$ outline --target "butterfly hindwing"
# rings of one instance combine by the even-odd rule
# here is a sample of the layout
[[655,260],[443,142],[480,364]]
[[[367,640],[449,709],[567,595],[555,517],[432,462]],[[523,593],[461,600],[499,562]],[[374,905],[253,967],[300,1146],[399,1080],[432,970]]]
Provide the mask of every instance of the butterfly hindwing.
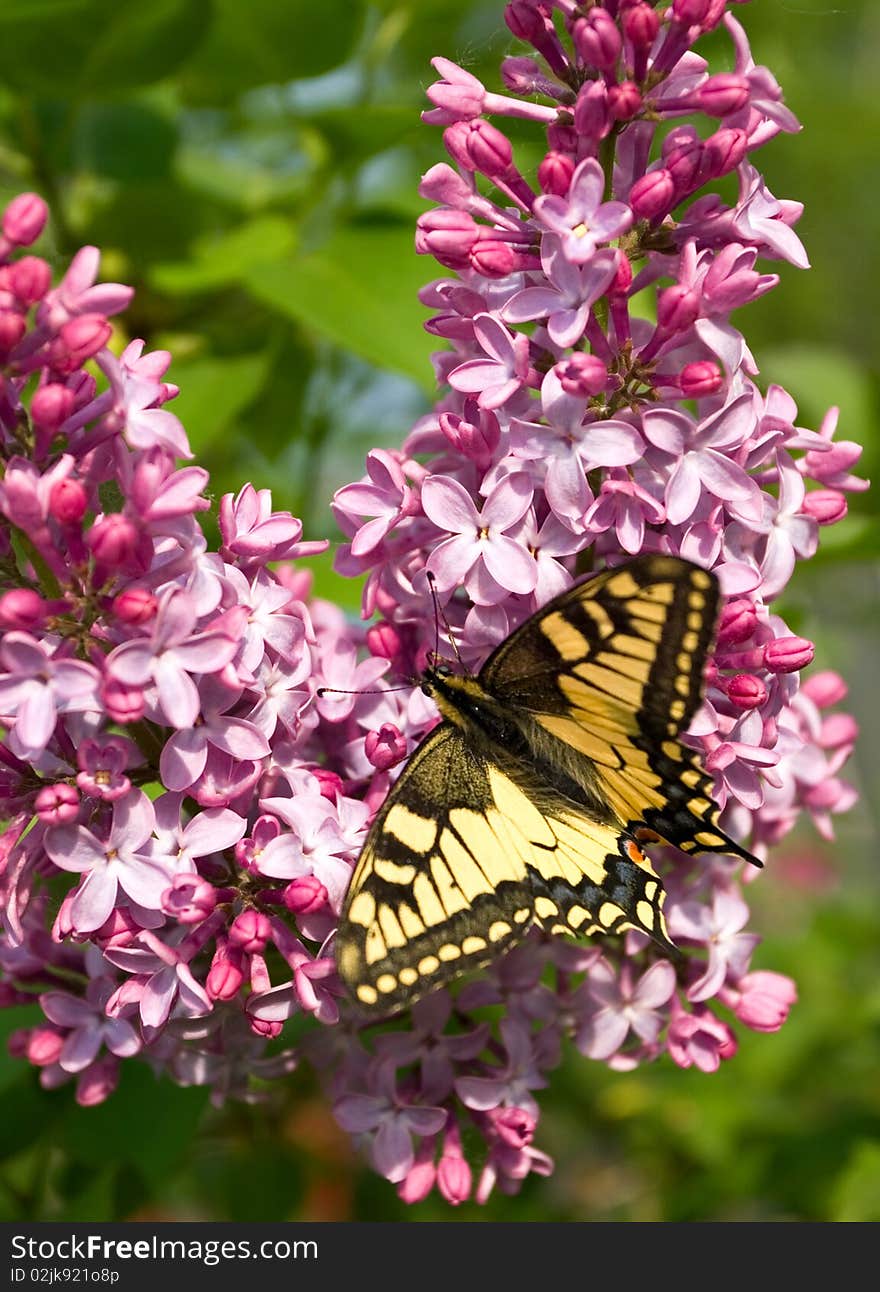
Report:
[[685,851],[722,851],[755,860],[717,827],[719,810],[711,797],[711,780],[678,735],[691,721],[702,699],[705,661],[712,642],[719,603],[718,583],[712,575],[678,558],[649,554],[571,588],[539,611],[495,650],[479,675],[486,690],[533,717],[539,728],[586,760],[584,775],[591,781],[594,794],[609,806],[617,821],[629,830],[652,832]]
[[634,840],[569,800],[501,748],[482,747],[452,723],[444,722],[417,748],[373,825],[352,880],[337,939],[337,964],[365,1014],[390,1014],[437,986],[486,963],[521,940],[534,924],[552,932],[581,936],[638,927],[669,948],[661,911],[663,891],[649,861]]
[[484,964],[524,936],[535,912],[523,862],[510,843],[508,828],[495,809],[489,769],[459,728],[446,721],[433,730],[413,754],[373,824],[351,882],[337,938],[337,963],[363,1012],[389,1013],[460,973]]

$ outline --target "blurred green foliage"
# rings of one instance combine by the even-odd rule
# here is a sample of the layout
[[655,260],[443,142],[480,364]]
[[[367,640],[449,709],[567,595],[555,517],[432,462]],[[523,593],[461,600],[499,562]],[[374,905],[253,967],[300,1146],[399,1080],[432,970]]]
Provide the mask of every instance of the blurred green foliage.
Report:
[[[328,501],[337,486],[358,475],[368,447],[396,443],[432,399],[433,374],[416,291],[436,270],[412,250],[418,176],[443,156],[439,132],[418,120],[435,53],[457,59],[494,87],[499,56],[511,47],[497,0],[167,0],[3,0],[0,4],[0,201],[33,187],[53,206],[53,229],[41,249],[61,266],[83,242],[103,249],[103,276],[135,284],[138,296],[121,326],[173,354],[179,413],[217,497],[251,479],[304,518],[308,537],[334,536]],[[864,734],[851,772],[864,796],[829,847],[807,829],[785,844],[749,896],[765,940],[754,964],[796,976],[802,998],[780,1035],[743,1035],[740,1055],[711,1078],[664,1063],[623,1076],[571,1055],[545,1096],[541,1143],[559,1162],[552,1180],[530,1182],[519,1197],[453,1211],[433,1199],[408,1216],[540,1219],[880,1219],[880,915],[875,828],[880,754],[874,683],[878,579],[875,497],[860,495],[846,523],[826,533],[820,557],[796,578],[784,610],[793,626],[818,642],[817,665],[844,671]],[[203,1091],[178,1089],[129,1063],[118,1094],[99,1110],[77,1109],[69,1089],[46,1094],[23,1064],[0,1055],[5,1117],[0,1122],[0,1219],[393,1219],[405,1214],[391,1187],[361,1168],[305,1071],[267,1106],[212,1109]],[[871,161],[880,125],[874,78],[880,47],[880,7],[868,0],[833,7],[824,0],[758,0],[737,10],[751,37],[755,60],[773,69],[805,131],[775,140],[756,159],[775,194],[806,203],[799,229],[814,265],[808,273],[781,265],[782,283],[742,320],[766,382],[779,381],[796,395],[804,425],[816,426],[830,403],[841,405],[841,437],[866,443],[865,473],[877,476],[879,173]],[[326,557],[315,562],[317,592],[357,608],[358,587],[335,576]],[[716,37],[717,71],[730,65],[729,46]],[[7,1031],[27,1020],[16,1010],[1,1020]]]

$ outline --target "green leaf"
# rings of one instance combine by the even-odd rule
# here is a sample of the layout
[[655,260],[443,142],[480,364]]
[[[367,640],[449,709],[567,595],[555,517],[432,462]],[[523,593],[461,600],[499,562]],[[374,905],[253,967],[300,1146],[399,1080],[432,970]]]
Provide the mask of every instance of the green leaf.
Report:
[[837,1221],[862,1222],[880,1220],[880,1140],[858,1142],[854,1145],[846,1165],[834,1184],[830,1219]]
[[213,24],[196,58],[187,67],[181,88],[191,103],[228,105],[229,99],[255,86],[286,83],[297,78],[319,76],[346,60],[360,37],[363,20],[363,5],[357,0],[325,0],[318,6],[310,0],[249,0],[246,5],[237,0],[215,0]]
[[193,450],[197,456],[221,437],[243,409],[256,397],[263,385],[269,368],[270,355],[265,352],[250,355],[202,358],[174,363],[171,377],[180,387],[180,393],[171,406],[184,425]]
[[209,1099],[205,1089],[175,1087],[168,1078],[159,1080],[143,1062],[123,1062],[119,1088],[105,1103],[93,1108],[69,1108],[61,1128],[61,1145],[70,1156],[91,1167],[101,1167],[116,1162],[133,1165],[156,1187],[186,1151]]
[[121,4],[114,0],[58,0],[54,3],[41,2],[6,4],[0,8],[0,75],[10,87],[32,94],[40,92],[57,97],[94,98],[148,84],[169,76],[203,37],[211,11],[210,0],[151,0],[147,5]]
[[292,221],[282,216],[269,214],[244,223],[219,236],[204,237],[197,242],[191,260],[157,265],[150,271],[150,281],[157,289],[171,294],[182,295],[236,283],[242,280],[253,266],[266,262],[274,262],[293,253],[295,238]]
[[429,357],[436,344],[422,329],[426,313],[415,294],[430,275],[431,267],[414,251],[412,227],[408,226],[350,226],[339,231],[319,250],[296,261],[254,266],[245,276],[245,284],[261,300],[378,367],[401,372],[414,378],[425,389],[433,391],[435,383]]

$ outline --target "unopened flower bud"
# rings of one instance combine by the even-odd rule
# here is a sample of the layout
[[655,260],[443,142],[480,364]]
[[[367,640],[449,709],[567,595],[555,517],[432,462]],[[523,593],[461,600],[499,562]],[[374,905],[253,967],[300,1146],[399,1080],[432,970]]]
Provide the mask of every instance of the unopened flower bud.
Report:
[[29,630],[39,626],[44,622],[47,612],[46,604],[36,591],[22,588],[8,591],[0,596],[0,626],[7,629],[18,629]]
[[724,378],[722,371],[716,363],[706,360],[693,362],[685,366],[679,375],[679,383],[682,394],[685,398],[700,399],[716,394],[723,384]]
[[205,988],[209,997],[214,1000],[231,1000],[236,996],[244,980],[244,975],[240,967],[220,951],[215,956],[205,983]]
[[795,636],[774,639],[764,647],[764,662],[769,671],[777,673],[795,672],[807,666],[814,658],[814,646],[812,642]]
[[271,925],[266,915],[251,908],[240,913],[233,921],[229,931],[229,940],[232,945],[249,954],[262,954],[271,935]]
[[80,1107],[94,1107],[104,1102],[117,1088],[119,1076],[119,1061],[114,1055],[106,1055],[93,1063],[81,1073],[77,1082],[75,1100]]
[[203,922],[215,909],[217,901],[217,891],[214,886],[197,874],[182,873],[175,876],[170,887],[162,893],[160,905],[163,912],[185,925],[193,925]]
[[728,698],[736,708],[745,711],[757,708],[765,703],[768,695],[767,687],[762,680],[751,674],[737,674],[727,682],[725,688]]
[[738,645],[750,639],[754,634],[758,620],[755,605],[747,599],[740,599],[729,602],[724,608],[721,613],[717,635],[718,644],[725,646]]
[[88,496],[83,484],[69,477],[57,482],[51,489],[49,500],[49,514],[61,525],[78,525],[88,509]]
[[326,887],[313,875],[305,875],[291,881],[284,890],[283,901],[286,908],[296,915],[309,915],[327,905],[328,895]]
[[637,85],[631,81],[623,81],[608,87],[607,96],[609,112],[613,119],[619,121],[629,120],[639,112],[642,106],[642,97]]
[[442,412],[439,416],[439,425],[444,435],[457,450],[483,468],[488,466],[500,441],[500,425],[493,411],[480,409],[475,400],[468,399],[465,404],[465,416]]
[[608,372],[605,364],[598,356],[576,351],[555,366],[554,370],[563,389],[567,394],[584,397],[591,397],[601,392],[608,384]]
[[622,16],[622,25],[624,33],[635,49],[649,49],[653,43],[659,29],[659,15],[648,3],[640,2],[626,9]]
[[17,309],[0,309],[0,353],[7,354],[20,342],[26,331],[26,321],[24,317]]
[[723,176],[736,168],[745,157],[748,147],[748,136],[742,128],[725,127],[719,130],[704,141],[702,149],[701,176],[705,181]]
[[602,71],[612,71],[616,66],[622,50],[622,39],[616,23],[607,10],[599,7],[593,7],[586,16],[576,19],[571,29],[574,46],[582,63],[588,67],[594,67]]
[[573,158],[565,153],[551,150],[544,157],[538,167],[538,182],[543,193],[564,196],[568,193],[575,166]]
[[669,211],[675,192],[675,185],[672,177],[667,170],[661,168],[647,173],[639,178],[630,191],[629,202],[637,218],[652,219]]
[[130,687],[111,677],[106,677],[102,683],[100,690],[101,700],[110,718],[121,725],[138,721],[143,717],[146,705],[143,690],[137,687]]
[[97,562],[108,569],[115,570],[122,568],[130,562],[137,548],[138,538],[137,530],[131,521],[119,513],[110,513],[92,525],[85,536],[87,545],[92,552]]
[[36,815],[45,824],[53,826],[67,824],[75,820],[78,814],[80,798],[75,788],[64,781],[55,784],[43,786],[37,793],[34,803]]
[[845,495],[836,490],[828,489],[819,489],[808,492],[802,504],[802,511],[822,525],[834,524],[847,516],[848,506]]
[[513,157],[511,143],[502,132],[485,120],[477,119],[455,123],[446,129],[443,136],[445,146],[455,161],[467,170],[479,171],[489,178],[503,178],[510,169]]
[[520,267],[520,252],[508,242],[499,239],[481,238],[473,246],[468,257],[471,268],[484,277],[498,279],[505,278]]
[[3,233],[9,241],[19,246],[30,245],[40,236],[48,218],[48,207],[41,197],[34,193],[23,193],[12,199],[3,213],[2,222]]
[[37,1066],[43,1067],[57,1062],[66,1039],[63,1032],[51,1025],[33,1027],[27,1039],[25,1054],[29,1062]]
[[393,660],[399,657],[402,649],[402,643],[399,631],[394,625],[386,621],[381,621],[370,626],[366,634],[366,645],[371,654],[375,657]]
[[609,112],[607,92],[604,81],[587,81],[580,91],[574,109],[574,125],[578,133],[587,138],[597,140],[605,137],[609,132],[612,122]]
[[672,9],[672,16],[675,21],[685,26],[692,26],[701,24],[707,15],[710,5],[710,0],[673,0]]
[[801,688],[802,692],[819,708],[826,708],[842,702],[848,694],[848,688],[843,678],[833,670],[821,670],[804,681]]
[[53,365],[61,372],[72,372],[96,354],[108,341],[112,332],[111,326],[105,317],[99,314],[83,314],[72,319],[62,325],[59,335],[53,343],[51,349]]
[[312,769],[312,774],[319,783],[321,795],[333,803],[338,795],[342,792],[342,780],[338,774],[327,768],[318,767]]
[[367,759],[377,770],[384,771],[400,762],[406,755],[406,739],[394,724],[384,723],[378,731],[369,731],[365,738],[364,748]]
[[158,604],[156,597],[147,588],[133,586],[126,589],[115,597],[112,604],[112,612],[117,619],[131,626],[139,626],[150,622],[155,616]]
[[55,433],[72,413],[75,401],[74,392],[58,382],[47,382],[35,391],[31,401],[31,417],[35,428],[46,433]]
[[738,982],[739,999],[734,1006],[734,1014],[744,1024],[754,1030],[764,1032],[777,1031],[786,1020],[791,1006],[798,999],[794,982],[786,976],[770,971],[757,971],[746,975]]
[[730,73],[721,73],[710,77],[695,91],[694,99],[698,108],[711,116],[724,117],[740,111],[747,105],[750,95],[750,86],[746,77]]
[[46,261],[37,256],[26,256],[10,265],[10,287],[18,301],[27,308],[43,298],[51,285],[51,269]]
[[680,285],[674,285],[660,292],[657,303],[657,314],[658,326],[663,332],[678,333],[687,331],[699,317],[700,307],[700,297],[698,292]]

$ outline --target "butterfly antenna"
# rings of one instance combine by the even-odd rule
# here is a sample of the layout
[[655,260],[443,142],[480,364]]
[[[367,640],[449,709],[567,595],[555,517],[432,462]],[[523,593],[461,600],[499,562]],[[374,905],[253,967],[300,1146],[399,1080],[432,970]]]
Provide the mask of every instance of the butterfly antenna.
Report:
[[429,584],[434,605],[435,615],[435,645],[434,656],[435,660],[440,658],[439,649],[440,627],[441,620],[446,630],[447,635],[458,663],[463,672],[468,673],[469,671],[462,658],[451,626],[440,604],[436,588],[436,580],[433,572],[427,570],[426,574]]
[[320,698],[330,695],[352,695],[356,696],[378,694],[385,694],[402,690],[412,690],[413,686],[418,684],[413,679],[399,685],[382,688],[366,688],[350,690],[324,686],[318,687],[315,694]]

